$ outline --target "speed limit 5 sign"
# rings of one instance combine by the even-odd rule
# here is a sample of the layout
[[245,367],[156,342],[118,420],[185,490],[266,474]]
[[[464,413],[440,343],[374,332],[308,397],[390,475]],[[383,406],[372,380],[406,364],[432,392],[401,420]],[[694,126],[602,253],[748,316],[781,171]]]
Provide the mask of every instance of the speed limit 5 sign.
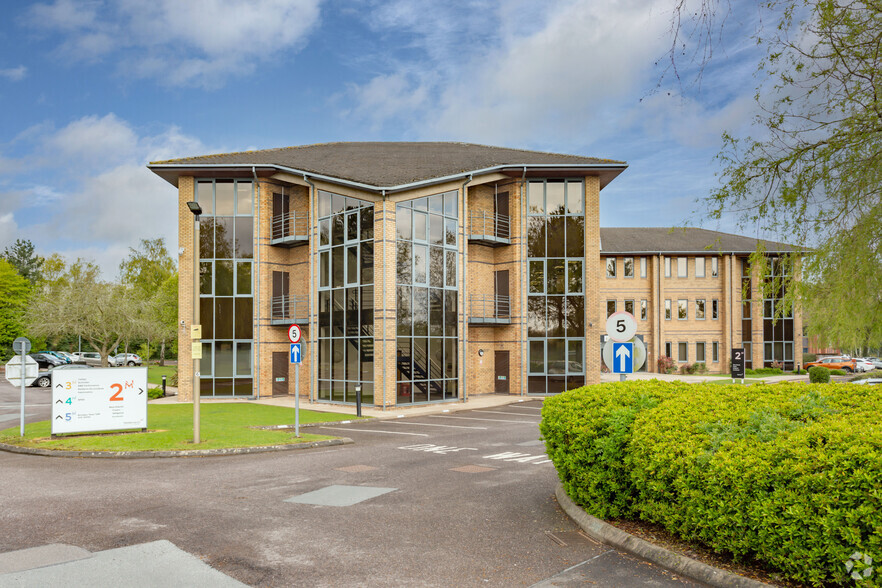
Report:
[[633,315],[624,311],[620,311],[614,313],[608,317],[606,325],[607,333],[612,340],[618,342],[625,342],[629,341],[636,335],[637,329],[637,321]]

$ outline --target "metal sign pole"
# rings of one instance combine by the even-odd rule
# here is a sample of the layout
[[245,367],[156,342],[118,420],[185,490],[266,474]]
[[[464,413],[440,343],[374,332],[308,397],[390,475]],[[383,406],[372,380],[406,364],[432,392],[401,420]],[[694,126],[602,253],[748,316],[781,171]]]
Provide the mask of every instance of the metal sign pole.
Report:
[[295,436],[299,438],[299,381],[300,362],[295,365]]
[[25,393],[26,359],[26,346],[21,344],[21,378],[20,382],[21,397],[20,420],[20,436],[24,438],[25,432]]

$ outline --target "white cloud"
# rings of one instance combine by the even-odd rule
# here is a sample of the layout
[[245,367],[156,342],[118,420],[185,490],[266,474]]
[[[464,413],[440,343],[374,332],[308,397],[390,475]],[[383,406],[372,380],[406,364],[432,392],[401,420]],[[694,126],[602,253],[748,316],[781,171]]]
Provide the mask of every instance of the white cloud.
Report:
[[26,20],[32,27],[62,34],[59,52],[70,59],[87,61],[104,58],[118,59],[117,66],[122,74],[153,78],[170,85],[198,85],[206,87],[220,87],[230,76],[251,72],[262,60],[297,51],[304,43],[319,21],[321,0],[157,0],[150,2],[139,0],[121,0],[111,3],[87,3],[81,15],[72,0],[56,0],[50,4],[39,4],[32,7]]
[[18,81],[22,80],[25,76],[27,72],[27,68],[23,65],[18,66],[13,68],[0,69],[0,77],[4,77],[12,81]]

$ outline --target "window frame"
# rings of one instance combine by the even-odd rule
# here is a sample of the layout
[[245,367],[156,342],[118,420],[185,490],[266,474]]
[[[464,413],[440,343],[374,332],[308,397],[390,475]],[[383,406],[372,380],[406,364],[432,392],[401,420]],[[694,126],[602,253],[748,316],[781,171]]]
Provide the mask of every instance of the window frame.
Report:
[[[694,258],[695,272],[695,278],[706,278],[706,261],[705,257],[701,256],[697,256]],[[701,270],[699,274],[699,266]]]
[[[678,341],[678,354],[677,363],[689,363],[688,355],[689,357],[688,348],[689,347],[688,342],[682,342]],[[685,358],[682,357],[681,351],[685,349]]]
[[677,258],[677,279],[683,279],[688,278],[688,257],[681,257],[683,256]]
[[[633,279],[635,276],[634,257],[623,257],[623,274],[624,278],[628,278]],[[628,262],[630,259],[630,276],[628,270]]]
[[648,264],[647,259],[644,255],[644,257],[640,257],[640,278],[647,279],[647,268]]
[[711,320],[719,320],[719,299],[712,299],[711,312]]
[[678,299],[678,320],[682,320],[686,321],[690,319],[688,319],[688,299]]
[[609,280],[617,277],[617,257],[606,257],[606,276]]
[[[695,299],[695,320],[706,320],[707,308],[706,299]],[[700,310],[700,316],[699,313],[699,308]]]
[[[705,341],[699,341],[695,343],[695,362],[707,364],[707,345]],[[703,357],[703,359],[699,359],[699,349],[701,349],[701,354]]]
[[648,299],[641,299],[640,306],[640,320],[648,320]]
[[672,320],[672,299],[665,299],[664,303],[665,313],[665,320],[669,321]]

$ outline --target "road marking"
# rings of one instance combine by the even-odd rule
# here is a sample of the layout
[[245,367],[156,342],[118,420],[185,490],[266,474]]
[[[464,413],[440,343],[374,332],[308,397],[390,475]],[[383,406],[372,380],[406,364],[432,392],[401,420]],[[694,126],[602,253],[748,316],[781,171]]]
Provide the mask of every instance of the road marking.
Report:
[[471,417],[461,417],[442,415],[427,415],[428,417],[433,418],[457,419],[468,420],[474,420],[490,422],[505,423],[535,424],[539,424],[539,421],[517,421],[513,420],[491,419],[487,419]]
[[546,455],[531,455],[526,453],[506,452],[496,454],[487,456],[482,456],[486,459],[500,460],[508,462],[527,463],[542,464],[551,462]]
[[469,447],[459,448],[451,446],[447,446],[431,444],[417,444],[415,445],[404,446],[398,447],[398,449],[434,453],[442,455],[445,455],[449,453],[456,453],[462,451],[478,451],[478,449]]
[[389,434],[401,435],[416,436],[429,437],[429,435],[425,434],[402,432],[391,431],[375,430],[371,430],[359,428],[352,428],[332,427],[322,426],[318,428],[324,429],[335,430],[340,430],[350,432],[354,431],[365,432],[371,432]]
[[523,413],[511,412],[492,410],[477,410],[474,412],[488,413],[503,414],[521,416],[526,417],[530,414]]
[[393,421],[389,421],[389,424],[408,425],[428,426],[439,427],[453,428],[464,429],[487,430],[487,427],[473,426],[451,425],[428,423],[405,422]]
[[518,408],[530,410],[536,410],[541,411],[542,409],[542,407],[533,407],[523,406],[521,407],[516,407]]

